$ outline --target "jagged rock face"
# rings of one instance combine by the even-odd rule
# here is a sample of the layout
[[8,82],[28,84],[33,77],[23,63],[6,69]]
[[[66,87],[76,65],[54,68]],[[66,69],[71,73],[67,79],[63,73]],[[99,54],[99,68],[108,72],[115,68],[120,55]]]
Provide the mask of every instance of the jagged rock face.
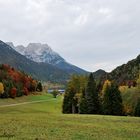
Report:
[[35,43],[28,43],[30,44],[26,47],[25,47],[22,45],[14,46],[12,42],[7,42],[8,46],[9,45],[17,51],[23,55],[24,55],[28,58],[36,62],[43,62],[55,65],[56,64],[60,63],[61,61],[65,61],[60,55],[52,50],[47,44]]
[[31,59],[32,60],[38,62],[43,62],[55,65],[56,64],[57,64],[62,61],[65,61],[60,55],[52,50],[47,44],[35,43],[30,43],[27,47],[24,52],[24,55]]

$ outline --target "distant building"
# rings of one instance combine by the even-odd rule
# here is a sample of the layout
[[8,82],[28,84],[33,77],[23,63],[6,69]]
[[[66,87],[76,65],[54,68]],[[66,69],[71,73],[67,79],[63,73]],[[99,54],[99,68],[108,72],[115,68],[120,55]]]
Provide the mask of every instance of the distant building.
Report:
[[65,89],[57,89],[59,90],[53,89],[48,89],[47,91],[48,93],[52,93],[53,91],[57,91],[62,94],[66,93],[65,92]]

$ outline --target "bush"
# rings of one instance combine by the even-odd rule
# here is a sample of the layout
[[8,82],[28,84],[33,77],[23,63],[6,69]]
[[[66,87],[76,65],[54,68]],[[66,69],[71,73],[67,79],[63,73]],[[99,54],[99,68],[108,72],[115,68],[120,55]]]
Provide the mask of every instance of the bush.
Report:
[[56,98],[58,94],[58,93],[59,92],[54,90],[52,93],[53,97]]

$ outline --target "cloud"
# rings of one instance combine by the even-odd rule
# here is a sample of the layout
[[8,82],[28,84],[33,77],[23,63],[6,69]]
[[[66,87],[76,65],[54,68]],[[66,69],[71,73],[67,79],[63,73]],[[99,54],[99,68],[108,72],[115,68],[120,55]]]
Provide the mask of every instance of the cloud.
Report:
[[140,43],[139,39],[140,33],[140,21],[139,16],[140,10],[139,6],[140,2],[139,0],[97,0],[41,0],[0,0],[0,39],[4,41],[12,41],[17,44],[22,44],[26,45],[30,42],[37,42],[48,43],[53,49],[59,53],[68,61],[87,70],[94,71],[100,68],[110,71],[118,65],[128,61],[130,59],[135,58],[140,51]]

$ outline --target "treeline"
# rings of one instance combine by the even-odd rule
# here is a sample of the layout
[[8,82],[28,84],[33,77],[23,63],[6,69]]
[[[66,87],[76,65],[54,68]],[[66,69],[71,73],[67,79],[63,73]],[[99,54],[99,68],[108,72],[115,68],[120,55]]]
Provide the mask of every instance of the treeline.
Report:
[[[63,105],[62,109],[63,113],[69,113],[88,114],[95,114],[114,115],[127,115],[125,111],[123,102],[120,90],[119,89],[120,87],[113,82],[108,80],[102,81],[95,81],[95,80],[92,73],[88,76],[90,77],[80,76],[72,76],[72,77],[67,86],[66,92],[64,96]],[[140,114],[140,108],[139,110],[140,103],[138,102],[136,106],[134,111],[136,116],[139,116]]]
[[7,98],[11,97],[12,98],[19,97],[21,96],[30,94],[30,92],[41,91],[42,91],[42,86],[41,82],[39,82],[26,74],[23,72],[18,71],[6,64],[1,64],[0,67],[0,98]]

